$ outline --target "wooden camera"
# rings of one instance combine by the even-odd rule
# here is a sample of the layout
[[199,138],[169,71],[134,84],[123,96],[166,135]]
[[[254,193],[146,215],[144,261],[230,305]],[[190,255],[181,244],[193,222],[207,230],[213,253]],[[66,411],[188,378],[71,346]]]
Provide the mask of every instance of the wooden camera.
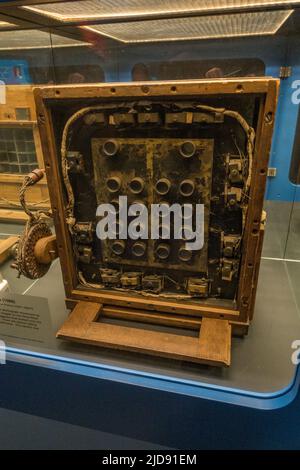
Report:
[[[279,81],[266,78],[248,78],[239,80],[188,81],[42,87],[34,90],[40,132],[56,233],[56,243],[52,234],[41,231],[31,244],[31,251],[36,257],[36,267],[48,266],[57,248],[61,263],[68,307],[73,310],[57,334],[58,338],[111,348],[212,365],[230,365],[231,334],[246,334],[253,312],[264,230],[263,203]],[[197,232],[197,206],[203,206],[203,244],[195,250],[187,248],[188,235],[163,237],[164,215],[159,215],[159,236],[155,238],[119,236],[124,229],[116,218],[114,238],[100,239],[98,231],[101,218],[98,207],[106,203],[117,218],[120,211],[120,198],[126,196],[129,205],[140,204],[149,211],[144,221],[150,230],[156,218],[150,215],[150,206],[166,207],[189,205],[190,213],[182,213],[182,228],[188,225]],[[176,220],[169,219],[168,226],[175,230]]]

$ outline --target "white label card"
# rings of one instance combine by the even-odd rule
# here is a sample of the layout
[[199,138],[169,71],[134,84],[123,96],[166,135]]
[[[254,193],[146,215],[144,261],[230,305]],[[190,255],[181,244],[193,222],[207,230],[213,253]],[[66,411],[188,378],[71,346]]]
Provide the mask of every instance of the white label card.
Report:
[[48,346],[52,343],[54,338],[49,307],[47,299],[33,296],[27,296],[19,294],[6,294],[0,298],[0,339],[6,341],[18,343],[19,342],[29,344],[42,344]]

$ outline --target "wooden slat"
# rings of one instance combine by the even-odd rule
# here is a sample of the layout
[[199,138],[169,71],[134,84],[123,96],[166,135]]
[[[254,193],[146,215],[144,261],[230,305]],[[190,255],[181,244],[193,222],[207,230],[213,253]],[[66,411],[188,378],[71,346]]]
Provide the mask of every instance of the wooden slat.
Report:
[[[29,218],[27,214],[22,210],[21,210],[0,209],[0,221],[3,222],[7,222],[25,224]],[[47,220],[51,222],[52,219],[51,219],[43,214],[42,214],[41,218]]]
[[15,114],[15,108],[30,108],[30,119],[25,121],[21,121],[22,124],[27,125],[32,123],[36,121],[36,114],[34,98],[33,91],[33,86],[29,85],[6,85],[6,103],[0,106],[0,123],[7,124],[14,124],[17,122]]
[[265,227],[266,219],[267,215],[265,211],[263,211],[262,216],[262,222],[261,220],[259,239],[257,248],[256,257],[256,262],[254,267],[253,284],[249,314],[249,318],[250,322],[253,319],[257,288],[258,284],[258,280],[260,267],[260,263],[262,254],[263,244],[265,232]]
[[197,303],[185,302],[185,303],[174,300],[160,300],[153,297],[149,298],[136,294],[135,296],[122,293],[115,293],[112,291],[95,291],[80,289],[76,289],[71,292],[71,297],[76,300],[80,301],[83,297],[92,302],[98,302],[103,304],[148,310],[200,317],[206,315],[217,318],[221,315],[227,319],[236,320],[239,318],[239,311],[234,308],[235,307],[230,308],[219,305],[213,305],[205,302],[196,304]]
[[5,222],[11,222],[24,224],[28,219],[28,217],[26,213],[21,210],[0,209],[0,221]]
[[256,262],[256,255],[259,244],[259,232],[261,215],[265,194],[265,190],[267,178],[267,171],[270,151],[271,147],[276,108],[279,92],[279,80],[270,80],[268,92],[264,104],[259,113],[259,122],[256,134],[255,145],[253,159],[252,179],[249,197],[249,203],[244,231],[244,235],[240,273],[240,279],[237,298],[237,302],[240,312],[240,321],[244,322],[249,320],[252,314],[251,309],[251,297],[253,284],[256,284],[255,275],[259,272],[251,268]]
[[201,325],[201,319],[184,316],[173,315],[168,313],[153,312],[144,310],[127,309],[115,307],[109,307],[107,306],[103,308],[103,316],[108,318],[112,318],[139,322],[152,324],[156,324],[194,330],[199,330]]
[[[4,173],[0,173],[0,182],[3,183],[9,183],[18,184],[20,189],[24,179],[25,174],[14,174]],[[34,187],[43,187],[43,189],[47,187],[46,178],[44,178],[36,183],[35,183]],[[30,188],[30,192],[32,188]]]
[[89,344],[121,350],[125,350],[180,360],[184,360],[192,362],[202,362],[199,353],[199,338],[178,335],[174,334],[155,331],[145,330],[124,326],[108,324],[99,322],[100,323],[91,323],[90,326],[83,331],[73,328],[66,328],[66,324],[58,333],[58,338],[78,341]]
[[58,100],[66,98],[78,98],[79,94],[83,99],[115,97],[133,97],[145,96],[145,85],[148,87],[146,91],[147,97],[152,96],[167,96],[173,93],[174,87],[176,87],[176,96],[183,95],[187,96],[204,94],[208,95],[220,93],[222,87],[222,94],[239,94],[241,85],[243,88],[243,94],[248,93],[267,93],[270,82],[276,80],[263,77],[259,78],[250,77],[241,79],[233,78],[229,79],[205,80],[176,80],[168,82],[156,81],[147,82],[103,84],[75,85],[48,85],[34,88],[34,95],[39,97],[44,100],[53,99]]
[[102,305],[98,303],[86,302],[82,301],[77,303],[77,304],[57,334],[57,337],[67,337],[71,338],[84,337],[91,323],[95,321],[97,318]]
[[224,320],[219,320],[207,318],[203,318],[199,337],[200,345],[199,353],[202,358],[214,363],[220,363],[229,366],[231,361],[231,327],[228,321]]
[[[22,183],[24,179],[24,174],[21,179],[16,178],[11,174],[2,174],[0,177],[0,204],[5,208],[12,210],[18,210],[23,211],[19,201],[19,194]],[[49,198],[46,184],[37,184],[30,187],[30,189],[26,194],[26,201],[29,207],[33,204],[35,209],[42,207],[49,207],[49,201],[47,201]]]
[[3,240],[0,240],[0,264],[4,262],[8,259],[10,252],[11,248],[18,242],[19,238],[18,236],[12,236],[8,238]]
[[199,362],[200,358],[198,352],[199,351],[198,338],[178,335],[170,333],[133,328],[125,326],[116,325],[101,323],[93,323],[90,327],[87,333],[86,340],[91,341],[103,346],[119,349],[123,349],[142,353],[167,357],[175,359]]

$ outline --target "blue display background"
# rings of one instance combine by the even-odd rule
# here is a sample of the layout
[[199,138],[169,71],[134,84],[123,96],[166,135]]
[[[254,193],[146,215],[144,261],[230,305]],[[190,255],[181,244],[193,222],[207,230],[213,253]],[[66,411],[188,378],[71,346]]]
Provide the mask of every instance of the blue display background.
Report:
[[[13,85],[18,84],[31,84],[31,79],[29,73],[28,63],[24,60],[6,60],[0,59],[0,80],[3,81],[6,85],[11,84]],[[18,75],[16,75],[15,70],[17,68],[22,72]]]

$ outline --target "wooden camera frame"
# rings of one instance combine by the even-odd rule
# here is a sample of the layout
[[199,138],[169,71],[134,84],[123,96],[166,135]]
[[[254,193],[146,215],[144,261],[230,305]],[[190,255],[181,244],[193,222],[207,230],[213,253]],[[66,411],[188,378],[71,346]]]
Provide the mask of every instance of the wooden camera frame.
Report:
[[[247,78],[243,79],[162,82],[41,87],[34,90],[37,110],[37,114],[56,232],[58,250],[61,263],[68,307],[74,310],[56,335],[61,338],[101,346],[188,361],[218,365],[230,365],[231,334],[245,335],[253,315],[264,229],[262,219],[264,194],[279,85],[279,80],[267,78]],[[221,95],[254,94],[260,97],[258,119],[253,159],[252,176],[242,249],[242,255],[237,298],[229,308],[216,299],[212,304],[207,302],[189,303],[145,297],[110,291],[96,291],[79,285],[76,272],[71,240],[65,218],[64,191],[59,165],[60,159],[56,149],[50,104],[65,99],[115,99],[149,99],[169,96],[186,97],[216,96]],[[200,336],[188,336],[170,332],[153,330],[142,327],[145,323],[200,331]],[[99,321],[102,317],[141,322],[141,328],[118,324]]]

